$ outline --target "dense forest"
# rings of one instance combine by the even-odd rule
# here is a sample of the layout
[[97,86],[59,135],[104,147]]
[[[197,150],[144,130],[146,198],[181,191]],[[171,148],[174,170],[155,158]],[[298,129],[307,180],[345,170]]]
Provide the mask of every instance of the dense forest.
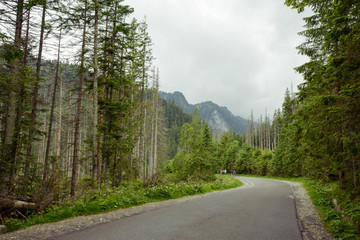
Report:
[[[0,158],[0,196],[9,200],[22,200],[35,203],[42,207],[71,198],[76,199],[84,189],[95,186],[100,187],[119,186],[122,181],[157,177],[158,171],[174,153],[174,147],[166,144],[169,138],[176,142],[177,133],[182,124],[189,120],[171,117],[179,112],[173,107],[159,99],[159,70],[153,65],[152,44],[145,20],[140,21],[131,18],[133,9],[120,1],[20,1],[1,1],[0,90],[1,145]],[[45,60],[52,54],[56,56],[55,60]]]
[[[286,4],[301,13],[306,7],[312,10],[313,16],[305,18],[306,28],[301,34],[307,40],[298,47],[299,53],[309,57],[309,61],[295,69],[303,76],[304,82],[298,86],[298,92],[286,90],[283,106],[270,117],[268,113],[255,120],[251,112],[245,135],[241,136],[230,130],[218,138],[214,137],[209,125],[200,118],[198,109],[190,116],[172,103],[159,99],[159,70],[153,65],[152,42],[147,30],[147,22],[130,18],[134,9],[119,0],[112,1],[86,0],[67,1],[25,0],[0,1],[0,200],[7,203],[21,200],[30,204],[36,204],[37,208],[44,208],[52,204],[79,198],[89,189],[119,187],[123,181],[145,180],[154,182],[181,181],[208,181],[214,179],[215,173],[223,169],[240,173],[277,176],[304,176],[327,181],[334,181],[354,199],[359,198],[360,170],[360,43],[360,2],[355,0],[339,1],[309,1],[287,0]],[[56,60],[45,60],[49,54],[56,55]],[[3,207],[0,214],[9,215],[8,208]]]

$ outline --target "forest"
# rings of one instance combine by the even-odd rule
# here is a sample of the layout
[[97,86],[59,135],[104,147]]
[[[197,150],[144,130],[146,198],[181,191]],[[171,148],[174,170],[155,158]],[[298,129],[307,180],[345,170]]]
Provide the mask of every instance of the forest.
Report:
[[[158,169],[167,157],[162,104],[159,98],[159,70],[152,64],[151,39],[147,32],[147,25],[145,20],[140,21],[129,18],[134,10],[120,1],[29,1],[1,1],[1,11],[0,82],[1,86],[0,101],[1,126],[0,195],[7,198],[35,202],[42,206],[47,206],[52,203],[70,198],[77,199],[78,191],[96,183],[99,186],[119,186],[123,180],[150,178],[157,175]],[[50,61],[43,57],[51,51],[55,51],[56,59]],[[71,42],[65,42],[71,36]]]
[[[86,195],[89,190],[115,188],[125,183],[142,181],[153,185],[174,182],[214,181],[216,173],[223,169],[234,170],[240,174],[292,177],[304,177],[338,184],[339,193],[345,193],[352,202],[360,202],[360,81],[360,2],[355,0],[337,1],[324,0],[316,1],[286,0],[285,4],[301,13],[306,8],[311,8],[313,15],[305,19],[305,30],[299,34],[306,39],[298,48],[299,53],[307,56],[310,60],[295,70],[303,76],[303,82],[295,92],[286,90],[282,107],[270,117],[268,113],[255,120],[251,112],[245,136],[239,136],[231,130],[216,139],[207,123],[202,121],[197,110],[190,116],[172,103],[167,102],[159,97],[160,70],[153,64],[152,42],[147,30],[146,20],[132,19],[133,7],[124,4],[122,0],[78,0],[74,1],[28,0],[0,1],[0,203],[1,218],[14,216],[12,212],[19,200],[28,209],[44,209],[52,205],[76,200]],[[54,60],[46,59],[49,54],[56,56]],[[359,225],[360,219],[352,220]],[[18,211],[15,215],[24,215]]]

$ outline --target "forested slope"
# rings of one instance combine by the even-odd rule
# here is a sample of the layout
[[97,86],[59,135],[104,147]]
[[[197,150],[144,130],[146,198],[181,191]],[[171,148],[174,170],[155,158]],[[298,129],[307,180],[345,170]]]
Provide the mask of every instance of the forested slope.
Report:
[[210,101],[194,104],[189,104],[184,95],[180,92],[176,91],[177,92],[171,93],[160,92],[160,96],[167,101],[175,104],[181,108],[185,112],[189,114],[193,113],[195,109],[198,109],[200,115],[203,121],[207,121],[214,134],[218,137],[220,136],[232,128],[237,134],[242,135],[245,133],[247,127],[248,121],[239,116],[235,116],[225,107],[221,107],[214,103]]

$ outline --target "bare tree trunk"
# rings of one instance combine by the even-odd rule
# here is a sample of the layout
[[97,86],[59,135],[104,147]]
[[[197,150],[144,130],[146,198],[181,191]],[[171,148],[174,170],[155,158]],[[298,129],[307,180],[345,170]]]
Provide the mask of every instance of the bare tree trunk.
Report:
[[61,31],[60,33],[58,47],[58,56],[57,60],[55,77],[53,90],[51,107],[49,124],[46,149],[44,164],[43,181],[46,182],[47,178],[47,174],[49,162],[49,158],[50,148],[51,143],[52,131],[54,115],[55,103],[56,99],[56,95],[58,84],[59,68],[60,60],[61,40]]
[[267,137],[266,142],[267,140],[267,145],[268,149],[271,149],[271,129],[270,120],[267,114],[267,109],[266,112],[266,125],[267,133]]
[[[38,162],[43,163],[44,157],[45,142],[46,137],[44,136],[45,135],[41,136],[41,145],[39,146],[38,153]],[[47,120],[47,116],[45,114],[43,117],[43,123],[41,131],[44,132],[46,131]]]
[[262,126],[263,124],[262,119],[262,115],[260,115],[259,132],[258,130],[259,137],[259,141],[260,149],[262,150],[264,149],[263,138],[263,126]]
[[27,22],[26,35],[25,39],[24,54],[24,65],[28,64],[27,63],[27,59],[29,52],[28,54],[29,50],[28,52],[29,38],[30,22],[30,20],[31,8],[28,9]]
[[157,165],[158,157],[157,159],[158,151],[158,131],[159,113],[160,109],[159,102],[159,71],[157,68],[156,79],[155,77],[156,82],[156,86],[155,111],[155,130],[154,155],[154,172],[153,172],[156,176],[157,172]]
[[61,146],[62,128],[62,108],[63,90],[63,86],[62,79],[60,76],[59,81],[59,99],[58,114],[58,118],[57,123],[58,121],[57,138],[56,136],[57,142],[55,154],[56,157],[59,158],[60,164],[61,167],[61,160],[60,162],[61,154]]
[[80,74],[79,78],[78,95],[77,110],[75,122],[74,146],[74,151],[72,167],[71,193],[72,200],[73,199],[75,199],[76,184],[77,178],[77,172],[79,152],[80,129],[81,114],[82,104],[82,87],[84,78],[85,70],[85,51],[86,37],[87,9],[86,11],[87,5],[87,0],[85,0],[85,4],[83,20],[83,31],[82,40],[81,57]]
[[[145,107],[144,105],[144,120],[142,128],[143,128],[143,135],[141,143],[140,158],[140,163],[139,161],[140,167],[140,178],[143,178],[145,173],[144,174],[145,156],[145,148],[146,130],[146,124],[147,112],[146,105]],[[144,104],[145,105],[146,101],[146,96],[144,100],[145,101]]]
[[[153,89],[152,98],[152,105],[153,111],[151,115],[151,126],[150,147],[149,160],[149,164],[148,169],[149,177],[151,177],[153,173],[153,169],[154,153],[154,147],[155,137],[154,133],[155,123],[155,92]],[[154,86],[155,84],[155,78],[154,80]]]
[[273,143],[273,148],[276,148],[277,140],[277,123],[274,123],[274,128]]
[[[23,106],[25,99],[24,100],[25,90],[25,84],[21,82],[20,83],[20,93],[18,97],[18,101],[16,105],[16,113],[14,129],[13,138],[11,148],[11,154],[7,154],[10,159],[9,185],[9,190],[11,193],[14,179],[14,175],[16,174],[16,162],[20,140],[22,128],[21,127],[21,120],[23,112]],[[27,63],[28,47],[29,38],[30,22],[30,14],[31,10],[30,8],[28,10],[27,19],[26,34],[25,39],[24,54],[23,61],[24,67]],[[24,192],[24,195],[26,190],[24,186],[27,184],[23,184],[23,194]],[[24,181],[27,182],[26,178]]]
[[[66,176],[71,176],[69,168],[70,162],[72,158],[71,153],[72,150],[73,152],[73,143],[72,136],[74,135],[72,127],[69,127],[68,125],[67,132],[67,152],[64,164],[64,167],[66,172]],[[72,122],[71,121],[71,114],[68,114],[68,123]],[[69,103],[70,107],[72,105],[71,100]]]
[[[4,137],[2,152],[2,154],[5,160],[10,166],[10,170],[8,174],[1,174],[0,179],[1,183],[8,181],[8,187],[9,191],[12,187],[12,184],[14,172],[15,164],[15,157],[14,153],[15,143],[13,141],[14,134],[16,126],[17,107],[16,104],[16,93],[15,91],[17,83],[17,73],[19,70],[19,61],[13,61],[10,66],[11,84],[9,90],[8,101],[5,120]],[[17,5],[16,23],[15,32],[14,44],[16,49],[21,50],[21,36],[22,30],[23,18],[24,0],[18,0]],[[4,169],[6,173],[9,169]]]
[[143,124],[142,128],[140,132],[140,142],[139,161],[139,178],[143,178],[144,170],[145,150],[145,146],[146,126],[146,97],[145,93],[146,81],[146,71],[145,67],[146,59],[146,45],[145,40],[144,38],[144,43],[143,50],[144,54],[143,58],[142,73],[142,79],[141,100],[142,112],[141,116],[143,123]]
[[98,169],[99,163],[99,156],[96,154],[98,153],[97,148],[97,142],[98,138],[97,134],[98,120],[98,21],[99,17],[98,10],[99,12],[98,5],[98,0],[94,0],[95,7],[94,26],[94,64],[93,97],[93,121],[92,144],[92,167],[93,165],[92,172],[92,176],[93,182],[95,179],[95,173],[97,169],[97,176],[99,176],[99,167]]
[[[15,86],[11,86],[9,94],[8,101],[7,113],[5,122],[4,143],[6,146],[10,146],[12,142],[14,132],[15,128],[16,108],[16,94],[13,88],[11,88]],[[14,44],[17,49],[21,49],[21,38],[23,19],[24,0],[18,0],[17,7],[16,26],[15,31],[15,35]],[[16,74],[17,70],[16,62],[11,65],[10,73],[11,72],[14,78]],[[15,85],[15,79],[13,79],[12,84]],[[8,154],[7,151],[4,155]]]
[[45,20],[47,3],[46,0],[44,0],[43,4],[42,21],[41,23],[40,38],[38,57],[36,67],[36,79],[34,88],[33,92],[32,105],[32,109],[30,119],[29,135],[28,139],[29,139],[27,151],[26,156],[25,169],[24,178],[27,179],[28,177],[28,172],[30,165],[30,161],[32,154],[32,147],[34,136],[35,138],[36,122],[37,107],[38,101],[38,94],[39,90],[40,74],[41,66],[42,54],[44,38],[45,24]]

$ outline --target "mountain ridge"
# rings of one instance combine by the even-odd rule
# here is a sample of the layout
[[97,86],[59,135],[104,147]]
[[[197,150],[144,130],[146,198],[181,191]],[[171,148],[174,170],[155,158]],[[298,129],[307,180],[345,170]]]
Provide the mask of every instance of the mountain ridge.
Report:
[[190,104],[185,97],[183,93],[176,91],[172,93],[162,92],[160,92],[160,97],[165,100],[173,103],[182,109],[186,113],[193,113],[196,108],[198,108],[201,117],[203,121],[207,121],[209,125],[213,131],[216,135],[220,135],[226,132],[232,128],[236,134],[242,135],[245,133],[247,125],[247,120],[239,116],[234,116],[228,108],[224,106],[220,106],[215,103],[211,101],[207,101],[200,103],[194,104]]

